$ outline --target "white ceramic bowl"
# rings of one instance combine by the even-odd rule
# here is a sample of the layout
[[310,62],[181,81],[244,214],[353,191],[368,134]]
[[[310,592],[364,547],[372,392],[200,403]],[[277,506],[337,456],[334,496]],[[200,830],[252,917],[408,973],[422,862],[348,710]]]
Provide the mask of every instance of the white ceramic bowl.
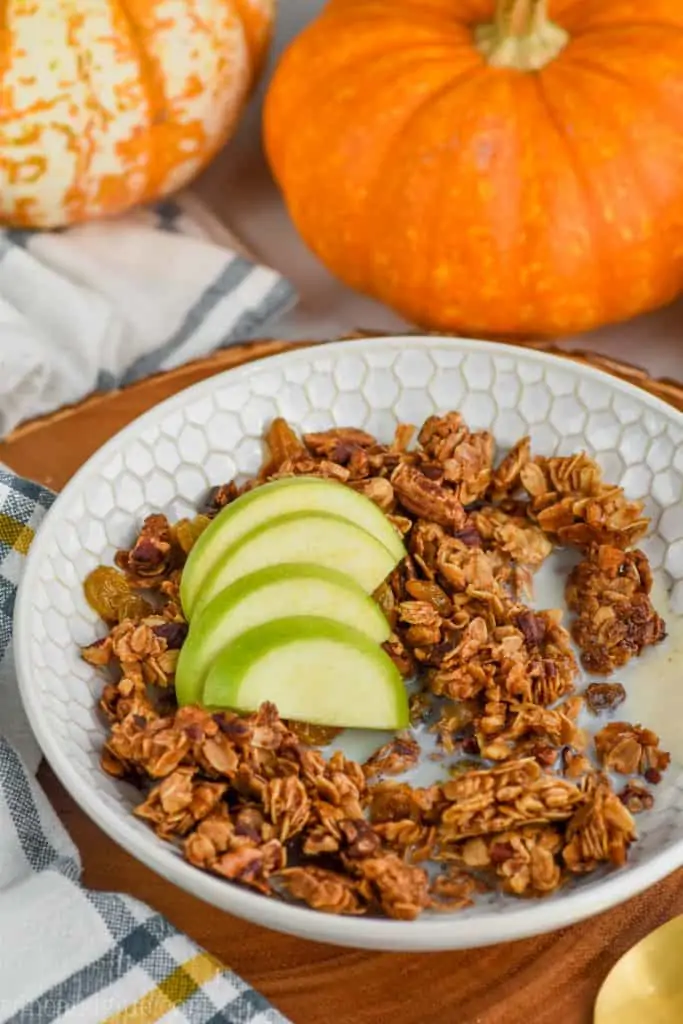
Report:
[[609,480],[622,483],[631,498],[646,497],[653,530],[644,547],[679,603],[683,586],[683,415],[641,391],[592,369],[543,354],[491,343],[414,337],[339,343],[277,356],[207,380],[166,401],[123,430],[90,459],[60,494],[31,548],[16,614],[16,658],[22,695],[31,722],[44,753],[67,790],[105,832],[151,868],[216,907],[279,930],[322,941],[378,949],[422,950],[470,947],[523,937],[564,926],[627,899],[683,864],[683,770],[674,763],[657,790],[656,808],[638,818],[640,837],[624,870],[588,876],[543,901],[520,901],[493,893],[481,898],[473,908],[451,915],[425,915],[414,922],[330,916],[264,897],[193,868],[130,812],[138,793],[102,773],[98,764],[104,729],[95,708],[102,680],[79,656],[78,648],[104,631],[82,596],[82,580],[96,564],[110,563],[117,547],[129,545],[145,513],[160,509],[175,518],[192,513],[211,485],[256,471],[262,457],[261,437],[270,420],[279,414],[306,431],[353,424],[389,440],[397,421],[420,424],[430,413],[459,409],[473,428],[490,428],[502,447],[530,432],[536,453],[567,454],[583,448],[596,455]]

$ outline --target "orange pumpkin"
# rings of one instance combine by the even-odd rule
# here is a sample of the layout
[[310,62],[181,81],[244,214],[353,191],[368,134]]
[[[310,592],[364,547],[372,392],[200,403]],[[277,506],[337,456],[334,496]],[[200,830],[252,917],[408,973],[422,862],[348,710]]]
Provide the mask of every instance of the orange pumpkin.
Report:
[[482,334],[568,333],[623,319],[667,302],[683,287],[683,2],[674,0],[492,0],[331,0],[320,17],[293,42],[281,61],[268,94],[264,120],[266,151],[296,226],[315,253],[342,281],[389,304],[411,321],[431,328]]
[[160,197],[179,188],[200,171],[229,136],[264,57],[269,39],[274,0],[59,0],[0,0],[0,223],[21,227],[52,227],[119,212],[139,202]]

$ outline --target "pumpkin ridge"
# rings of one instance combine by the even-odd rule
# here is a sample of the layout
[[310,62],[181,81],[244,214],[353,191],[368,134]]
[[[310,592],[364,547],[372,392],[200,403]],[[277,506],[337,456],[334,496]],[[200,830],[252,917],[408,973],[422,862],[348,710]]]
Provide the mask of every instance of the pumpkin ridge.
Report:
[[[641,175],[638,160],[638,146],[630,146],[630,169],[635,179],[640,191],[641,198],[649,199],[649,190],[648,185]],[[602,68],[584,65],[581,61],[575,61],[585,73],[602,76]],[[608,74],[607,77],[612,81],[623,87],[628,87],[630,83],[628,79],[615,75],[613,76]],[[658,121],[672,131],[675,127],[667,121]],[[645,89],[641,83],[638,83],[639,92],[644,92]],[[552,109],[548,100],[548,108]]]
[[[578,53],[573,50],[568,52],[565,61],[565,66],[572,65],[577,66],[585,71],[589,71],[604,77],[615,83],[632,88],[637,88],[638,94],[650,96],[661,104],[663,99],[662,94],[652,87],[652,82],[640,80],[636,83],[626,74],[619,71],[612,65],[605,62],[601,62],[584,54]],[[583,35],[575,39],[586,39]],[[681,111],[675,110],[679,117]],[[683,36],[683,27],[680,32]]]
[[599,203],[592,190],[589,177],[585,172],[566,132],[546,92],[544,77],[542,73],[535,77],[536,88],[544,109],[556,134],[560,139],[586,204],[586,212],[590,216],[591,228],[589,235],[591,242],[591,248],[594,258],[594,268],[597,278],[599,300],[603,309],[609,305],[609,262],[608,255],[602,251],[597,240],[600,230],[603,226],[603,218],[600,213]]
[[[87,127],[80,136],[77,145],[75,180],[65,196],[65,204],[75,221],[80,221],[84,217],[87,188],[87,176],[90,169],[95,149],[92,138],[94,111],[90,111]],[[67,29],[69,42],[73,44],[76,51],[76,59],[79,78],[86,88],[96,110],[102,112],[103,110],[92,82],[92,78],[88,71],[87,61],[83,57],[83,49],[72,34],[74,16],[67,18]],[[81,145],[81,140],[85,140],[85,145]]]
[[[617,84],[630,88],[634,88],[633,80],[612,67],[586,56],[573,53],[567,55],[566,64],[578,66],[582,70],[602,76]],[[661,94],[652,89],[649,82],[638,81],[637,88],[640,95],[646,94],[661,101]]]
[[669,23],[662,21],[635,21],[630,22],[601,23],[594,25],[588,25],[582,28],[572,31],[572,39],[583,39],[591,35],[599,35],[603,37],[607,34],[634,30],[641,31],[656,29],[670,33],[672,31],[683,32],[683,21],[679,24]]
[[[365,52],[354,57],[347,62],[336,67],[332,72],[321,66],[319,78],[309,78],[306,83],[306,92],[308,93],[318,84],[324,83],[327,89],[339,73],[345,77],[350,73],[355,73],[356,69],[361,69],[366,67],[368,59],[373,59],[373,55]],[[444,52],[442,56],[426,59],[419,51],[417,47],[411,48],[410,55],[412,59],[414,53],[415,60],[411,60],[405,64],[401,64],[398,70],[402,72],[406,68],[410,69],[414,63],[433,65],[438,64],[449,64],[452,55],[447,51],[445,44],[440,44]],[[395,61],[393,67],[389,67],[387,77],[390,81],[395,78],[397,72]],[[457,80],[468,76],[479,65],[475,65],[466,72],[458,73]],[[382,49],[382,41],[378,39],[378,49]],[[430,47],[438,45],[430,43]]]
[[128,0],[115,0],[129,30],[131,42],[134,48],[139,68],[139,76],[149,108],[148,137],[149,143],[145,168],[145,185],[136,201],[145,201],[150,199],[155,187],[161,182],[155,181],[154,170],[155,161],[156,139],[153,128],[156,123],[166,122],[168,112],[165,89],[152,60],[147,52],[143,35],[137,22],[128,5]]
[[[405,135],[415,120],[435,101],[446,95],[464,79],[473,80],[473,76],[478,76],[484,69],[483,61],[481,67],[469,68],[456,76],[450,81],[425,97],[416,107],[412,109],[396,132],[379,165],[374,180],[368,185],[367,202],[371,210],[373,196],[382,185],[384,179],[386,167],[393,162],[397,145]],[[376,266],[372,260],[369,265],[369,271],[371,279],[381,294],[383,272],[379,270],[379,278]],[[373,250],[371,243],[368,251],[372,254]]]

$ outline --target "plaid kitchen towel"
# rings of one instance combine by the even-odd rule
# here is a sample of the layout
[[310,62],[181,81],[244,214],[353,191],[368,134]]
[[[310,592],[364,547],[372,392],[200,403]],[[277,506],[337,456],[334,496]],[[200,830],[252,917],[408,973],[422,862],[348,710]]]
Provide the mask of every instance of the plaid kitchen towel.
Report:
[[189,194],[110,221],[103,221],[54,232],[0,230],[0,437],[26,418],[41,415],[95,391],[114,388],[161,370],[169,369],[221,347],[261,335],[269,321],[294,303],[294,290],[279,274],[248,259],[235,239]]
[[245,983],[144,904],[123,895],[88,891],[80,885],[80,856],[31,774],[37,764],[37,751],[20,708],[12,661],[12,616],[18,583],[32,538],[53,499],[52,493],[0,467],[0,733],[0,909],[0,1024],[260,1024],[287,1024],[286,1019]]

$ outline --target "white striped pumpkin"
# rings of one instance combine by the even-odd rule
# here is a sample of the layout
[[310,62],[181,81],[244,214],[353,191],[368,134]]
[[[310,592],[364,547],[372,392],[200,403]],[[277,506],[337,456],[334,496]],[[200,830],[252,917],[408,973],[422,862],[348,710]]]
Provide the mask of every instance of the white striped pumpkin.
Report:
[[275,0],[0,0],[0,223],[20,227],[54,227],[121,212],[134,204],[161,197],[184,185],[203,168],[229,136],[261,66],[269,40]]

